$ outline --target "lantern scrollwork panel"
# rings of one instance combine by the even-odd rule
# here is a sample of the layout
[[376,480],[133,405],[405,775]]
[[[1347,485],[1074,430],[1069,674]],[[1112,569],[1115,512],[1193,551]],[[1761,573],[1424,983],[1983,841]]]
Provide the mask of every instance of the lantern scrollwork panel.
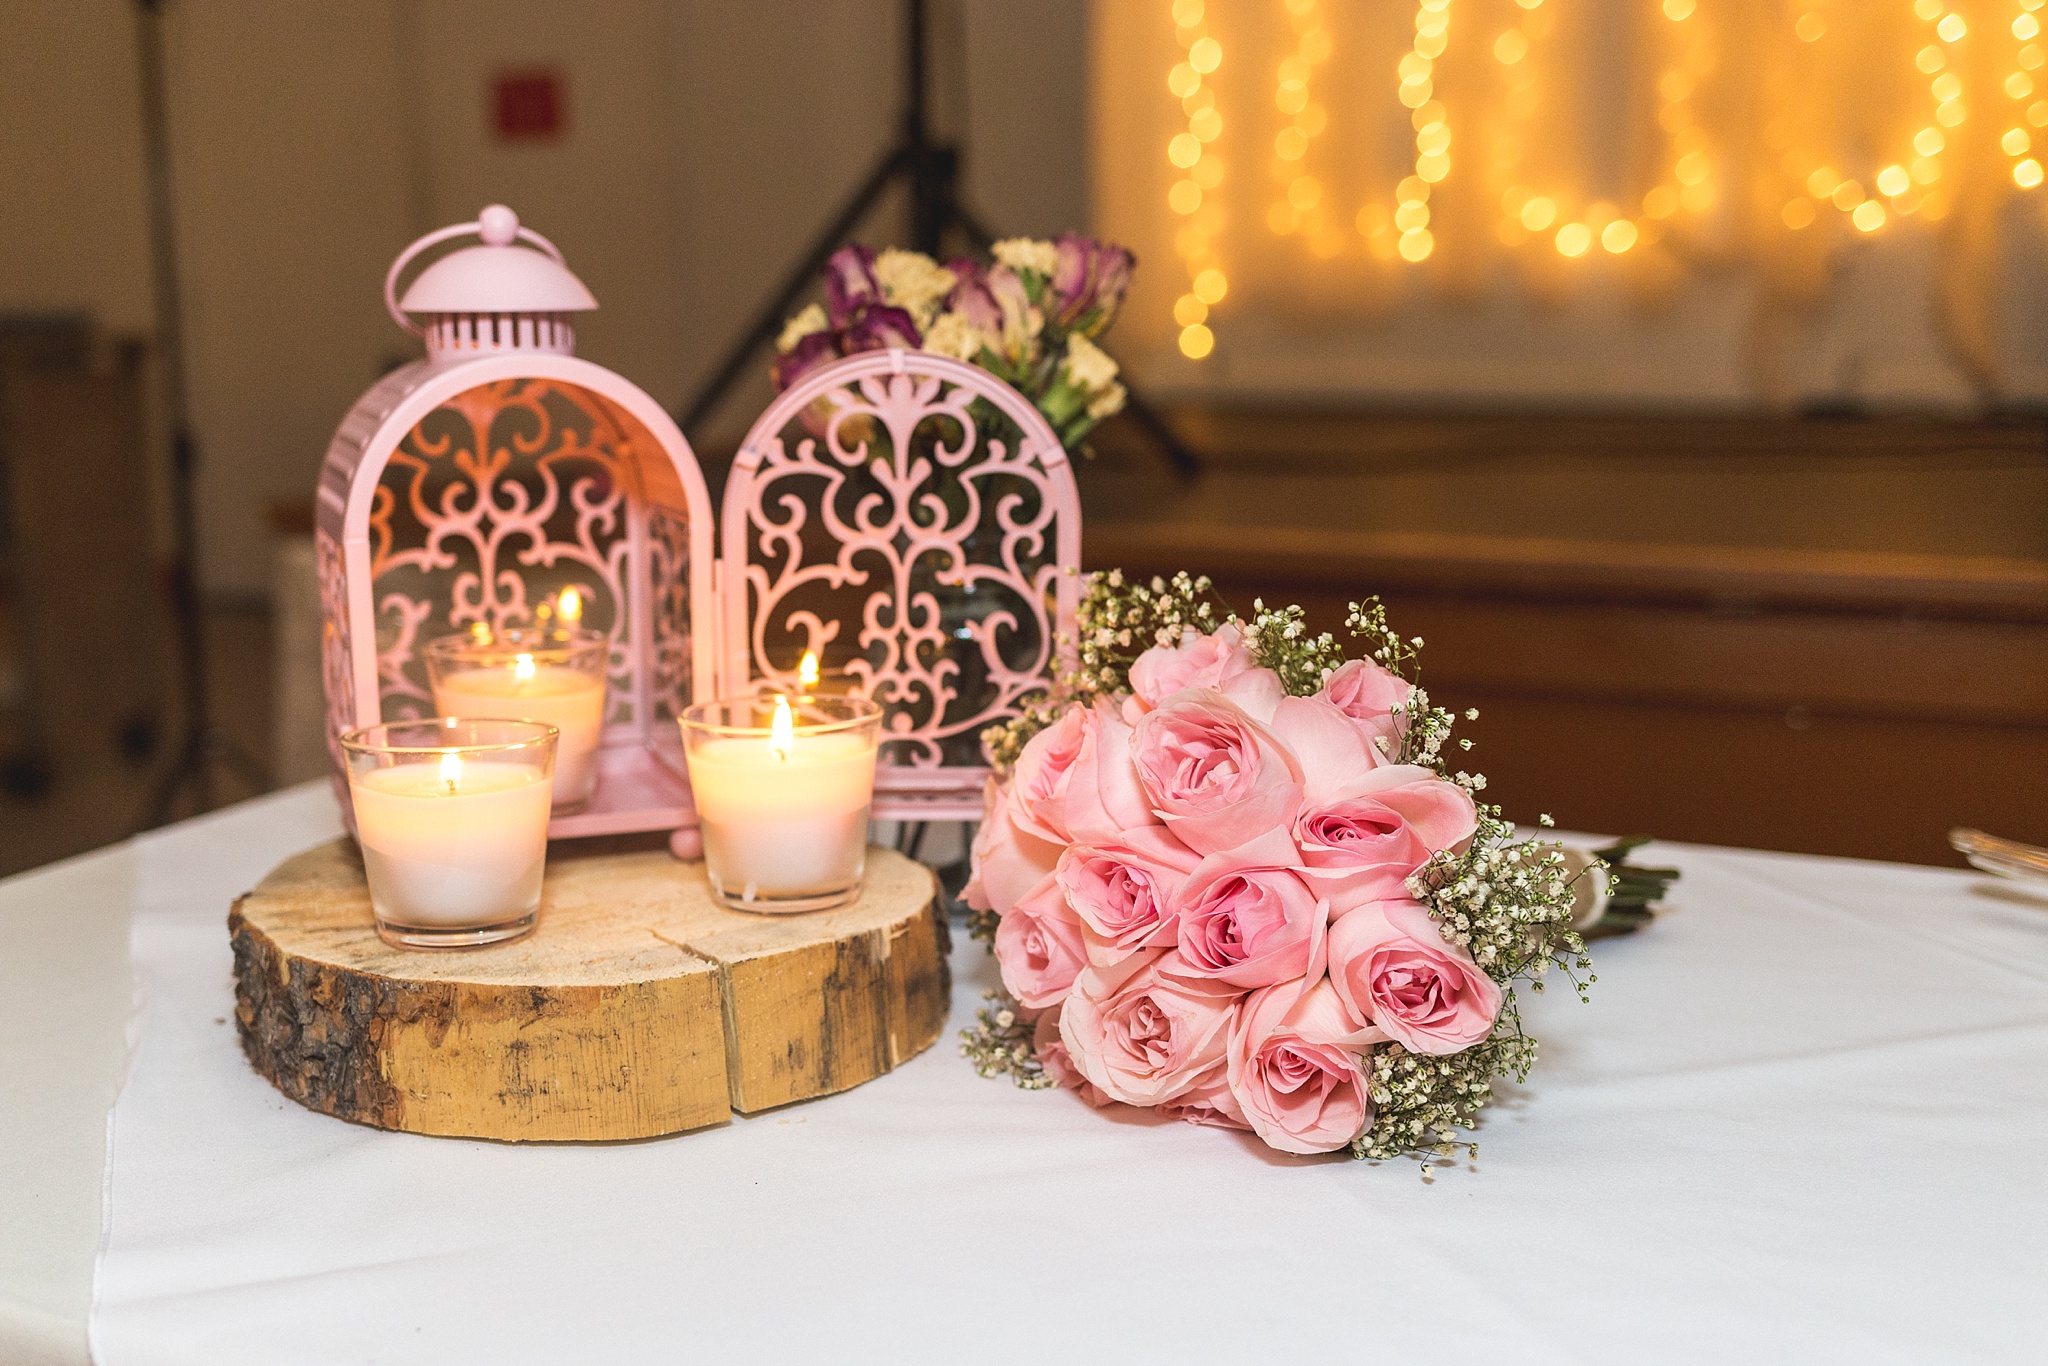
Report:
[[1044,419],[1023,395],[982,369],[933,354],[890,349],[851,357],[805,374],[755,422],[736,460],[721,507],[726,692],[765,686],[796,689],[805,652],[885,708],[876,815],[898,819],[978,817],[985,775],[979,734],[1012,716],[1071,664],[1080,544],[1079,504],[1067,456]]

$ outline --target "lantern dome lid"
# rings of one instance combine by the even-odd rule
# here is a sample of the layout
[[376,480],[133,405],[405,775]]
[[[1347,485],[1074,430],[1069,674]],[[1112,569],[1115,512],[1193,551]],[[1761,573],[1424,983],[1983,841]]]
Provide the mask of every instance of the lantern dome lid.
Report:
[[[444,228],[420,238],[399,255],[386,278],[386,306],[400,325],[415,333],[422,329],[408,314],[555,314],[593,310],[599,305],[583,283],[566,267],[559,249],[541,235],[521,226],[514,210],[500,204],[485,207],[476,221]],[[421,252],[444,241],[474,233],[483,243],[451,252],[424,269],[399,299],[394,293],[399,274]]]

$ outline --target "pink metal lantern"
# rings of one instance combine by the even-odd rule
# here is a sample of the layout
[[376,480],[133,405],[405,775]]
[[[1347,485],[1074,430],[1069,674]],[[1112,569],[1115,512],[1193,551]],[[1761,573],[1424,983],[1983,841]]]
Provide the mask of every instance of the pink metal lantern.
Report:
[[[609,634],[608,702],[598,750],[598,788],[583,808],[554,817],[551,836],[695,827],[676,717],[714,686],[716,663],[711,507],[700,470],[686,439],[650,395],[608,370],[573,356],[572,314],[598,306],[555,247],[502,206],[490,206],[475,221],[428,234],[402,252],[386,277],[385,305],[402,328],[425,339],[427,357],[391,373],[359,399],[330,443],[317,492],[316,541],[324,611],[329,740],[341,782],[339,734],[355,727],[434,714],[422,650],[432,637],[481,628],[494,632],[576,613],[582,625]],[[423,250],[471,233],[483,241],[434,261],[397,297],[400,274]]]
[[1021,393],[980,368],[930,353],[892,349],[856,355],[805,374],[757,419],[738,455],[723,497],[722,572],[726,692],[767,684],[795,690],[801,658],[809,650],[886,708],[875,814],[884,819],[976,819],[982,812],[981,730],[1014,715],[1029,695],[1047,688],[1056,666],[1071,667],[1080,542],[1079,504],[1067,456],[1047,422]]

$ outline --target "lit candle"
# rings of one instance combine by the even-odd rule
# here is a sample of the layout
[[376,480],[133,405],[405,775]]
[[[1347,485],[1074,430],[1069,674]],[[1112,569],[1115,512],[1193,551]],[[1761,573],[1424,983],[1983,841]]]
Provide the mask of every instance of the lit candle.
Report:
[[713,891],[724,905],[753,911],[803,911],[844,904],[857,897],[862,878],[875,771],[880,712],[874,704],[858,697],[801,699],[802,718],[793,713],[788,697],[777,696],[766,728],[759,724],[759,712],[770,705],[766,699],[733,699],[692,707],[682,720],[692,789]]
[[441,720],[369,727],[344,736],[355,824],[379,932],[393,942],[422,947],[492,943],[519,935],[532,926],[539,901],[550,812],[550,778],[557,733],[550,727],[533,722]]
[[[557,727],[561,734],[554,781],[554,804],[564,807],[588,800],[597,782],[597,758],[606,708],[605,666],[609,651],[609,639],[598,633],[570,630],[531,632],[513,630],[477,638],[454,636],[432,641],[427,650],[436,711],[444,717],[526,719]],[[572,604],[580,615],[580,602],[571,589],[562,594],[562,613],[569,618]]]
[[[822,668],[818,654],[807,650],[800,658],[795,680],[797,698],[804,699],[862,693],[860,680],[843,670]],[[770,686],[764,679],[760,685],[765,688]]]

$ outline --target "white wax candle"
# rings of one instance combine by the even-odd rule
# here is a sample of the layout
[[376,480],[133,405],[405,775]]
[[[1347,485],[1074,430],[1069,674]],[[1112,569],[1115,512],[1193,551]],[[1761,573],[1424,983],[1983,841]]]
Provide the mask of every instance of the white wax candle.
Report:
[[731,892],[742,897],[793,898],[839,891],[858,881],[863,869],[876,760],[875,744],[869,736],[842,733],[794,737],[784,752],[761,738],[719,737],[698,741],[689,754],[689,772],[709,869]]
[[539,905],[551,795],[541,769],[521,764],[477,760],[446,766],[421,763],[375,769],[350,775],[357,831],[376,909],[384,922],[423,928],[454,928],[500,924],[533,911]]
[[597,781],[596,755],[605,713],[605,680],[566,666],[526,661],[501,667],[463,669],[444,676],[434,688],[435,707],[442,717],[531,720],[554,726],[559,730],[554,783],[554,801],[561,805],[587,800]]

